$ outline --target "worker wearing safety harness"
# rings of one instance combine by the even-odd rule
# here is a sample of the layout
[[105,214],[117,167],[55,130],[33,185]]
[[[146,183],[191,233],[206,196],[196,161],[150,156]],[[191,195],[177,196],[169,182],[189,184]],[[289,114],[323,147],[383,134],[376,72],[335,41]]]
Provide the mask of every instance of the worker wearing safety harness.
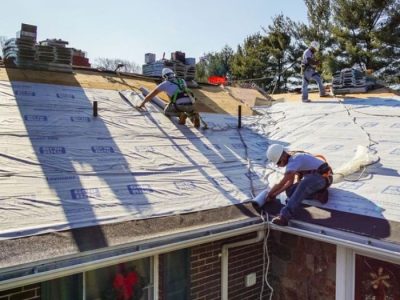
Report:
[[266,202],[274,200],[280,193],[285,191],[288,198],[287,203],[282,209],[279,216],[272,219],[272,223],[283,226],[288,225],[288,221],[293,217],[304,199],[313,199],[318,200],[324,204],[328,201],[328,188],[332,182],[332,177],[333,173],[331,168],[322,156],[314,156],[308,153],[302,152],[287,152],[282,145],[274,144],[269,146],[267,153],[268,162],[275,164],[280,167],[286,167],[284,176],[281,181],[272,187],[266,198]]
[[154,97],[161,92],[165,92],[169,96],[170,100],[169,104],[165,107],[164,111],[165,115],[170,117],[175,116],[179,117],[179,122],[177,123],[184,125],[186,122],[187,117],[189,117],[196,128],[200,128],[200,118],[199,114],[195,111],[194,104],[194,97],[191,91],[187,87],[185,81],[176,77],[174,72],[168,68],[163,68],[162,72],[162,76],[164,81],[157,86],[154,90],[147,95],[142,103],[138,108],[144,108],[146,102],[150,101]]
[[316,81],[319,91],[320,97],[326,97],[328,96],[325,91],[320,74],[316,70],[316,66],[320,65],[316,59],[315,61],[314,53],[319,50],[320,44],[316,41],[312,41],[309,48],[305,50],[303,54],[301,66],[302,80],[302,102],[306,103],[311,101],[308,98],[308,85],[311,79],[312,80]]

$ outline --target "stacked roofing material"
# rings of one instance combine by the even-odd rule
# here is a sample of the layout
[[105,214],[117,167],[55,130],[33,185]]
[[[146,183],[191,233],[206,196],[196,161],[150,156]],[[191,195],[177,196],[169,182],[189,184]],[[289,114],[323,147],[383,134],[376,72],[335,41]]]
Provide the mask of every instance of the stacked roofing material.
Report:
[[143,73],[143,75],[150,76],[161,76],[162,69],[165,67],[164,61],[157,61],[153,63],[144,64],[142,67]]
[[89,63],[89,59],[86,57],[87,53],[83,51],[78,49],[72,48],[72,65],[76,66],[91,67],[91,64]]
[[185,75],[185,79],[188,80],[193,80],[195,79],[195,75],[196,71],[195,66],[188,65],[190,66],[186,66]]
[[23,67],[29,67],[34,64],[36,49],[35,49],[37,33],[37,27],[32,25],[21,24],[21,30],[17,32],[17,37],[7,40],[3,48],[4,60],[6,62],[13,62],[16,66]]
[[360,71],[355,69],[347,68],[335,73],[334,73],[332,85],[333,93],[335,94],[352,93],[367,92],[368,88],[365,75]]
[[154,53],[146,53],[145,56],[145,63],[147,64],[154,63],[156,59],[156,57]]
[[38,47],[42,46],[47,47],[52,47],[54,52],[54,62],[56,63],[67,64],[71,64],[72,60],[72,49],[67,47],[68,43],[67,41],[64,41],[60,39],[47,39],[39,42],[39,46]]
[[171,54],[171,60],[167,60],[165,59],[157,61],[155,59],[155,55],[151,53],[145,53],[145,62],[147,63],[142,66],[143,75],[150,76],[154,76],[161,77],[162,69],[166,67],[172,69],[175,73],[177,77],[182,78],[188,81],[193,80],[195,77],[196,68],[195,70],[195,58],[185,58],[185,53],[177,51]]
[[180,61],[173,60],[171,61],[166,61],[165,65],[173,70],[177,77],[186,79],[185,76],[185,65]]
[[185,64],[185,54],[184,52],[176,51],[172,53],[171,54],[171,60],[174,61],[178,61],[184,64]]
[[62,40],[52,39],[48,39],[37,44],[36,40],[37,36],[37,27],[33,25],[22,24],[21,29],[17,34],[17,38],[9,39],[5,44],[3,51],[6,64],[10,64],[20,68],[31,68],[35,69],[55,71],[72,72],[72,57],[71,48],[67,48],[66,46],[68,42]]
[[185,75],[185,79],[188,80],[194,80],[195,78],[196,69],[195,66],[196,62],[195,58],[186,58],[185,61],[185,68],[186,66]]

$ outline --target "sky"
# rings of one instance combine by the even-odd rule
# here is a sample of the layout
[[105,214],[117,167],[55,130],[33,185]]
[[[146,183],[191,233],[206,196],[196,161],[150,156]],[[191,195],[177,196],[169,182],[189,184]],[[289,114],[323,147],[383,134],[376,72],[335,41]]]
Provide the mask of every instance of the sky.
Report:
[[156,53],[156,59],[161,59],[165,52],[165,58],[171,58],[171,52],[178,51],[185,52],[186,57],[193,57],[197,60],[205,53],[219,51],[227,44],[236,51],[237,45],[242,44],[246,37],[257,32],[262,32],[262,27],[266,27],[272,23],[272,18],[281,13],[296,21],[307,22],[306,8],[303,0],[200,0],[196,1],[174,0],[165,1],[157,0],[96,0],[71,0],[67,1],[51,0],[13,0],[3,2],[1,7],[2,13],[0,20],[0,35],[9,38],[14,37],[23,23],[37,25],[38,41],[50,38],[62,39],[69,42],[69,46],[85,51],[92,64],[98,58],[124,59],[142,65],[145,53]]

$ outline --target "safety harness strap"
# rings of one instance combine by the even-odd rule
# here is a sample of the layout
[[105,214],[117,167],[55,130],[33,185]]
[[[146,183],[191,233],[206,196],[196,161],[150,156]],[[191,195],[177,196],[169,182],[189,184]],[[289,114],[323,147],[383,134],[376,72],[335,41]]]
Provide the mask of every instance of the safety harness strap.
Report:
[[329,187],[332,183],[333,179],[333,171],[332,169],[327,162],[326,158],[324,156],[320,155],[314,155],[314,157],[322,159],[324,161],[326,161],[323,164],[318,167],[318,169],[310,170],[299,171],[299,172],[302,176],[312,174],[318,174],[322,175],[325,179],[326,181],[326,185],[325,189]]
[[190,97],[190,93],[191,95],[192,93],[185,85],[183,79],[177,78],[172,79],[174,80],[170,80],[170,82],[178,86],[178,88],[175,92],[170,98],[170,101],[175,104],[177,99],[185,97]]

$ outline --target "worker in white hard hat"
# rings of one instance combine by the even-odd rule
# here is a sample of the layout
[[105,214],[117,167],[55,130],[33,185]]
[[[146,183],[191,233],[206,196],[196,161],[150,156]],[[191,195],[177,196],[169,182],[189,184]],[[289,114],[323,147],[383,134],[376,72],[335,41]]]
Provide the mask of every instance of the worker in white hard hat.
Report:
[[272,223],[283,226],[288,225],[288,221],[293,218],[304,199],[313,199],[318,200],[324,204],[328,201],[328,188],[332,182],[332,170],[328,164],[322,156],[314,156],[308,153],[302,152],[288,152],[281,144],[273,144],[268,147],[266,155],[269,163],[282,167],[286,167],[284,175],[280,182],[273,186],[267,195],[265,203],[267,203],[274,200],[280,193],[285,192],[288,198],[287,203],[281,210],[280,215],[272,219]]
[[308,98],[308,86],[310,81],[313,80],[317,83],[320,97],[326,97],[328,96],[325,91],[320,74],[316,71],[316,67],[320,64],[314,57],[315,52],[319,51],[320,45],[317,41],[311,41],[309,48],[306,49],[303,54],[301,66],[302,80],[302,102],[311,102]]
[[139,108],[144,108],[145,104],[161,92],[165,92],[168,96],[170,100],[169,104],[165,107],[164,112],[168,117],[177,116],[179,119],[178,123],[184,125],[186,122],[187,117],[189,117],[196,128],[200,128],[200,117],[199,113],[195,111],[194,104],[195,99],[192,92],[188,89],[186,83],[183,79],[177,78],[174,72],[169,68],[162,68],[162,78],[165,80],[161,83],[152,91],[145,97]]

